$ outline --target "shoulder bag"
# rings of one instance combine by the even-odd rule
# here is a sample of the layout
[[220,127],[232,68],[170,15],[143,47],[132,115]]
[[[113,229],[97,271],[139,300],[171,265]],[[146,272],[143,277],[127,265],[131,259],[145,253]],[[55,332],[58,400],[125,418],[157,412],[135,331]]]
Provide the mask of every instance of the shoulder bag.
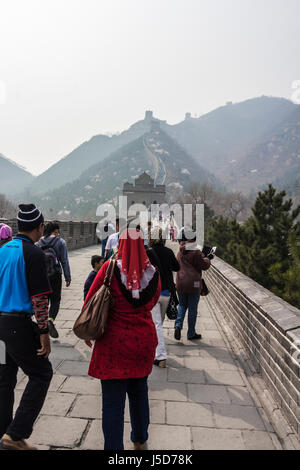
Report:
[[111,294],[110,288],[116,262],[113,258],[109,263],[102,286],[100,288],[87,303],[82,310],[74,325],[73,330],[74,334],[79,338],[85,340],[99,340],[103,336],[110,312],[114,304],[114,300]]

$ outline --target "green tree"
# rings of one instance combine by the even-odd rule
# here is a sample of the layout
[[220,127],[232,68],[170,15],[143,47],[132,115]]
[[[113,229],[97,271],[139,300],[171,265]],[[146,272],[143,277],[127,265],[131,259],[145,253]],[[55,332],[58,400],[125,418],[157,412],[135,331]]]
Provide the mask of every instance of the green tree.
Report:
[[276,263],[270,267],[270,274],[276,282],[276,285],[271,289],[275,294],[280,296],[285,300],[300,309],[300,222],[298,222],[291,231],[288,238],[288,245],[290,250],[289,257],[290,267],[284,272],[281,271],[281,263]]
[[273,290],[280,289],[280,283],[278,277],[274,277],[274,271],[271,267],[275,264],[282,274],[290,268],[289,249],[289,236],[291,231],[300,212],[300,206],[292,211],[292,199],[285,200],[286,193],[284,191],[277,193],[275,188],[270,184],[267,190],[259,193],[254,206],[252,210],[253,214],[245,223],[243,227],[242,243],[237,247],[236,260],[236,267],[249,276],[268,289]]

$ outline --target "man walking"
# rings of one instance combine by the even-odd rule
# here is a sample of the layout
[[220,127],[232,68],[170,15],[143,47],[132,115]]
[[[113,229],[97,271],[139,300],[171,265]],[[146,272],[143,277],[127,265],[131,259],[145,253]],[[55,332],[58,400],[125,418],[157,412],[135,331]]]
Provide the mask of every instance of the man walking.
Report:
[[[48,324],[48,296],[51,290],[47,276],[46,268],[45,255],[35,244],[43,234],[44,219],[42,213],[32,204],[20,204],[18,215],[18,228],[19,232],[15,238],[0,249],[0,341],[5,345],[5,364],[0,364],[0,439],[0,449],[13,450],[37,450],[24,440],[29,438],[32,432],[34,423],[44,403],[53,373],[51,364],[48,358],[51,351]],[[17,381],[17,375],[19,366],[29,379],[19,406],[13,419],[14,391]],[[37,323],[30,320],[34,313]]]
[[[51,338],[58,338],[59,335],[54,323],[59,311],[61,298],[62,284],[62,271],[63,271],[67,288],[71,283],[71,276],[66,243],[63,238],[60,237],[60,228],[57,222],[49,222],[45,225],[44,232],[44,237],[36,244],[46,253],[46,262],[48,269],[48,276],[52,292],[49,297],[50,304],[49,315],[49,330]],[[49,265],[54,264],[49,267]]]

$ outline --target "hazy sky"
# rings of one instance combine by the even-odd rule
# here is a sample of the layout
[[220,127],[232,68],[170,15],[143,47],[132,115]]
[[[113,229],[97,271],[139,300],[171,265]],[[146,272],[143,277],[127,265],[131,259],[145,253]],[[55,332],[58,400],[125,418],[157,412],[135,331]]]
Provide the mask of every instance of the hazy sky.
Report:
[[0,152],[37,175],[95,134],[123,130],[136,121],[143,118],[146,109],[152,109],[157,117],[172,123],[181,121],[187,111],[200,115],[229,101],[239,101],[262,94],[292,98],[292,81],[300,79],[300,0],[0,0]]

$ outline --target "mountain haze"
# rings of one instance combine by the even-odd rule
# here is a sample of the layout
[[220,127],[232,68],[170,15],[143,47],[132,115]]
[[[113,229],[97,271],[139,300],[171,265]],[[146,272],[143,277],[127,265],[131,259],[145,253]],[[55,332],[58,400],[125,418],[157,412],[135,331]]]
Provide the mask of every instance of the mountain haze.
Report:
[[231,170],[231,184],[236,188],[240,190],[247,191],[259,189],[264,185],[270,183],[274,183],[287,191],[291,188],[296,191],[300,176],[300,106],[298,106],[291,115],[280,124],[274,128],[272,132],[267,135],[263,141],[256,145],[248,152],[246,156],[233,166]]
[[121,193],[125,182],[133,182],[143,171],[147,171],[155,180],[157,184],[166,184],[167,193],[169,194],[173,191],[180,191],[187,188],[192,181],[208,182],[217,186],[217,179],[206,170],[202,168],[169,136],[157,126],[152,125],[152,130],[112,154],[104,160],[86,170],[77,180],[43,196],[40,201],[43,211],[47,214],[59,217],[85,219],[95,218],[97,205],[106,202],[116,202],[116,197]]
[[145,119],[134,124],[127,130],[118,135],[109,136],[100,134],[93,137],[88,141],[82,144],[65,157],[56,163],[36,178],[34,182],[31,186],[31,191],[33,195],[42,194],[49,190],[57,188],[76,179],[86,170],[94,164],[104,160],[108,156],[117,150],[140,137],[146,132],[150,130],[151,124],[151,116],[146,114]]
[[21,191],[29,184],[34,180],[34,177],[27,171],[16,163],[11,160],[0,154],[0,173],[1,181],[0,192],[8,196],[11,196],[20,191]]
[[163,128],[185,148],[195,159],[199,163],[220,177],[224,178],[224,170],[230,168],[232,162],[241,160],[253,145],[259,143],[264,136],[293,113],[298,106],[283,98],[263,97],[265,96],[234,104],[230,103],[198,118],[188,117],[182,122],[172,126],[164,124]]

